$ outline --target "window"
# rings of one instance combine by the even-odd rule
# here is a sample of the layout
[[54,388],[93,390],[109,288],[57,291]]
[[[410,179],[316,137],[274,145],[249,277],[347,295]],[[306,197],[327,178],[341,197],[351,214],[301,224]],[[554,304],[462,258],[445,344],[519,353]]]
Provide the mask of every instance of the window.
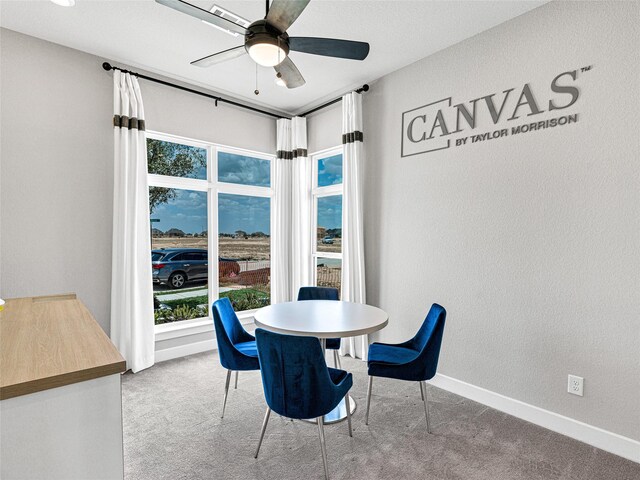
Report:
[[317,186],[321,187],[339,184],[342,184],[342,153],[341,153],[324,158],[317,159],[317,167],[318,171],[317,176]]
[[312,155],[313,169],[313,191],[312,189],[315,229],[315,237],[312,251],[316,285],[341,289],[342,240],[342,147],[338,147]]
[[[270,292],[271,156],[238,150],[161,134],[148,133],[148,145],[149,199],[155,324],[208,317],[211,301],[223,296],[229,297],[236,311],[250,310],[269,304]],[[218,281],[208,281],[217,275]]]
[[219,253],[222,260],[235,262],[220,269],[218,280],[220,296],[228,296],[236,310],[251,310],[270,304],[270,266],[271,248],[270,235],[271,213],[271,163],[268,159],[250,157],[221,150],[218,155],[218,231]]
[[218,179],[220,182],[269,187],[271,175],[270,168],[272,163],[267,159],[257,158],[220,151],[218,154]]
[[167,176],[200,179],[207,180],[207,152],[205,148],[199,148],[193,145],[189,145],[153,138],[147,140],[148,173]]

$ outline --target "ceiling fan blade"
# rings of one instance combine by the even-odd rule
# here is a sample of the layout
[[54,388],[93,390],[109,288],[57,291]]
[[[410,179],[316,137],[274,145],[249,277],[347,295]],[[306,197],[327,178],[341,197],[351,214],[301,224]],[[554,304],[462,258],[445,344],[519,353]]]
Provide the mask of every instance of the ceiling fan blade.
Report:
[[369,43],[354,41],[328,38],[306,37],[289,37],[289,46],[291,50],[312,54],[349,59],[356,60],[364,60],[368,55],[370,48]]
[[285,32],[295,21],[306,7],[310,0],[273,0],[273,2],[269,8],[268,14],[265,18],[268,23],[274,26],[282,32]]
[[247,32],[244,27],[196,6],[181,0],[154,0],[158,3],[174,9],[178,11],[212,24],[224,29],[229,30],[243,35]]
[[209,55],[194,61],[190,64],[199,67],[208,67],[218,63],[233,59],[246,54],[246,50],[244,46],[235,47]]
[[286,57],[284,61],[274,67],[277,73],[279,73],[287,88],[291,89],[303,86],[306,82],[297,68],[290,58]]

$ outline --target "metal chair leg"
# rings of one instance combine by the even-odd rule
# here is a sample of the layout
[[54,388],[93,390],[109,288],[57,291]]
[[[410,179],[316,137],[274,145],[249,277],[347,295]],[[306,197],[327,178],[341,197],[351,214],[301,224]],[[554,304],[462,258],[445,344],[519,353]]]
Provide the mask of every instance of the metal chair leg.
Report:
[[349,431],[349,436],[353,438],[352,431],[351,415],[350,408],[350,400],[348,392],[346,396],[345,394],[345,404],[346,408],[348,425]]
[[426,385],[426,380],[425,382],[420,381],[420,386],[421,392],[423,395],[423,401],[427,426],[427,430],[430,435],[431,432],[430,427],[429,416],[428,399]]
[[271,410],[268,406],[266,412],[266,413],[264,418],[259,441],[254,458],[256,458],[257,459],[262,442],[265,434],[271,411]]
[[339,363],[338,352],[337,350],[333,350],[334,364],[335,368],[338,369],[340,368]]
[[227,373],[225,385],[225,391],[224,395],[222,411],[221,418],[224,418],[224,414],[225,410],[229,387],[231,375],[231,370],[228,370]]
[[365,424],[368,425],[369,412],[371,400],[372,387],[373,377],[369,376],[368,388],[367,399],[367,405],[365,419]]
[[238,383],[238,373],[240,372],[236,371],[235,374],[235,384],[234,389],[237,389]]
[[324,427],[323,429],[324,421],[322,416],[317,418],[317,424],[318,424],[321,446],[325,476],[325,480],[329,480],[328,466],[327,464],[326,449],[324,433]]
[[338,350],[336,350],[336,356],[338,364],[338,368],[341,369],[342,369],[341,364],[340,355]]
[[420,387],[421,399],[423,402],[424,400],[424,395],[423,391],[422,384],[423,383],[419,382]]

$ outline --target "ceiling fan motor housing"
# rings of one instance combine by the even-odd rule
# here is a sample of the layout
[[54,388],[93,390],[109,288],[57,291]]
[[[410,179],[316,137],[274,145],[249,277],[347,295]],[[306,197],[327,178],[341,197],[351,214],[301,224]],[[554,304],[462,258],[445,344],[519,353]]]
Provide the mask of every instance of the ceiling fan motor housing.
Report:
[[249,53],[249,50],[252,46],[260,44],[268,44],[280,47],[285,53],[285,59],[290,50],[289,47],[288,34],[280,31],[263,19],[256,21],[249,26],[245,35],[245,48]]

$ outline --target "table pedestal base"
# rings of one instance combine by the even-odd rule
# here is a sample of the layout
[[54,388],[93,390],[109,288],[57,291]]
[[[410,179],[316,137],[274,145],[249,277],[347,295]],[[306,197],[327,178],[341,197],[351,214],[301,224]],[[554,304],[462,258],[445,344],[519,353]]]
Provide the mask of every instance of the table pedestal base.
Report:
[[[336,423],[346,420],[347,416],[346,411],[346,403],[344,399],[342,399],[336,408],[324,416],[324,425]],[[352,396],[349,395],[349,400],[350,404],[351,416],[355,411],[357,406],[355,401]],[[301,421],[312,423],[316,423],[316,418],[312,419],[304,419]]]

